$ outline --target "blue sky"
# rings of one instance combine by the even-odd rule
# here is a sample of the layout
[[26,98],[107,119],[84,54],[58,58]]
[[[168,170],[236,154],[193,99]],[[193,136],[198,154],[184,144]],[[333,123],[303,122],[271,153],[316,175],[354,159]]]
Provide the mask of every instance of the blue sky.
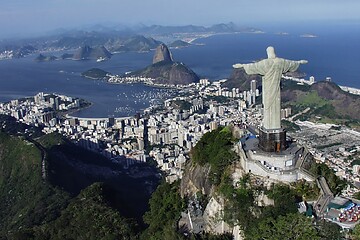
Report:
[[100,23],[108,23],[130,25],[140,24],[183,25],[187,24],[204,25],[231,21],[239,25],[254,26],[260,27],[265,24],[272,24],[288,22],[295,23],[317,21],[360,21],[360,0],[303,0],[299,1],[289,0],[253,0],[249,1],[239,0],[134,0],[0,0],[0,38],[16,36],[24,36],[28,34],[37,34],[59,28],[73,28]]

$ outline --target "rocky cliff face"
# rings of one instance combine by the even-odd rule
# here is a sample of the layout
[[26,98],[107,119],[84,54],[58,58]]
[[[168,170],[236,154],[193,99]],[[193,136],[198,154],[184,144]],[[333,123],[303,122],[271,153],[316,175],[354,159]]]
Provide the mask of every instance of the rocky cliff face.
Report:
[[153,58],[153,64],[155,64],[162,61],[171,62],[173,61],[172,55],[168,48],[165,44],[160,44],[156,49],[155,54]]
[[181,182],[180,189],[182,197],[187,196],[192,196],[196,194],[198,192],[203,192],[201,193],[205,195],[209,195],[212,191],[212,185],[209,178],[210,169],[210,165],[206,164],[208,165],[201,166],[197,164],[193,165],[189,164],[186,169],[184,173],[184,175]]
[[211,197],[204,211],[203,217],[204,219],[204,227],[206,232],[209,232],[217,234],[222,234],[232,232],[232,228],[224,221],[223,222],[224,202],[226,200],[221,197]]

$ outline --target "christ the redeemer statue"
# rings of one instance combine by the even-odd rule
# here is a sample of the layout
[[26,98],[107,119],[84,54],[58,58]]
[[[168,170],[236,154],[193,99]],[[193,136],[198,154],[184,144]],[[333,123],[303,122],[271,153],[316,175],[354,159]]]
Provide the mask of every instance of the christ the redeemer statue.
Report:
[[280,82],[282,75],[287,72],[293,72],[297,70],[300,64],[305,64],[308,62],[306,60],[294,61],[276,57],[274,48],[270,46],[266,49],[268,58],[255,63],[245,64],[234,64],[233,67],[236,68],[243,68],[247,74],[257,74],[262,75],[262,100],[264,112],[263,121],[263,128],[266,130],[275,130],[281,128],[281,116],[280,112],[281,108],[280,101]]

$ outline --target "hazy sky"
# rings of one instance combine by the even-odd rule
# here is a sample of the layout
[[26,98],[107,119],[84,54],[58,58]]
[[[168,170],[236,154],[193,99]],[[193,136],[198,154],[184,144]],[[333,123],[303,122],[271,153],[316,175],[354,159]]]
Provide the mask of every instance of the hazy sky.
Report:
[[242,0],[0,0],[0,38],[43,32],[58,28],[72,28],[99,23],[137,24],[142,23],[148,25],[152,24],[171,25],[182,25],[186,24],[205,25],[232,21],[237,24],[251,26],[260,26],[265,23],[281,23],[285,21],[296,22],[314,20],[353,20],[360,21],[360,0],[354,0],[250,0],[246,1]]

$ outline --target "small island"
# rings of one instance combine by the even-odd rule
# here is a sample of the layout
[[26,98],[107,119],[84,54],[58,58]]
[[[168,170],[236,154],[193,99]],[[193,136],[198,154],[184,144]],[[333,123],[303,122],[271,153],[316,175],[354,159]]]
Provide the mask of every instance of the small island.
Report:
[[82,73],[81,76],[92,79],[101,80],[106,79],[106,81],[109,77],[109,72],[103,70],[98,68],[92,68]]
[[316,38],[317,36],[313,34],[303,34],[301,35],[300,36],[300,37],[307,38]]
[[42,54],[39,54],[35,59],[35,61],[39,62],[43,62],[52,61],[59,59],[55,56],[46,56]]
[[173,42],[168,46],[171,48],[182,48],[191,46],[192,44],[182,40],[177,40]]

